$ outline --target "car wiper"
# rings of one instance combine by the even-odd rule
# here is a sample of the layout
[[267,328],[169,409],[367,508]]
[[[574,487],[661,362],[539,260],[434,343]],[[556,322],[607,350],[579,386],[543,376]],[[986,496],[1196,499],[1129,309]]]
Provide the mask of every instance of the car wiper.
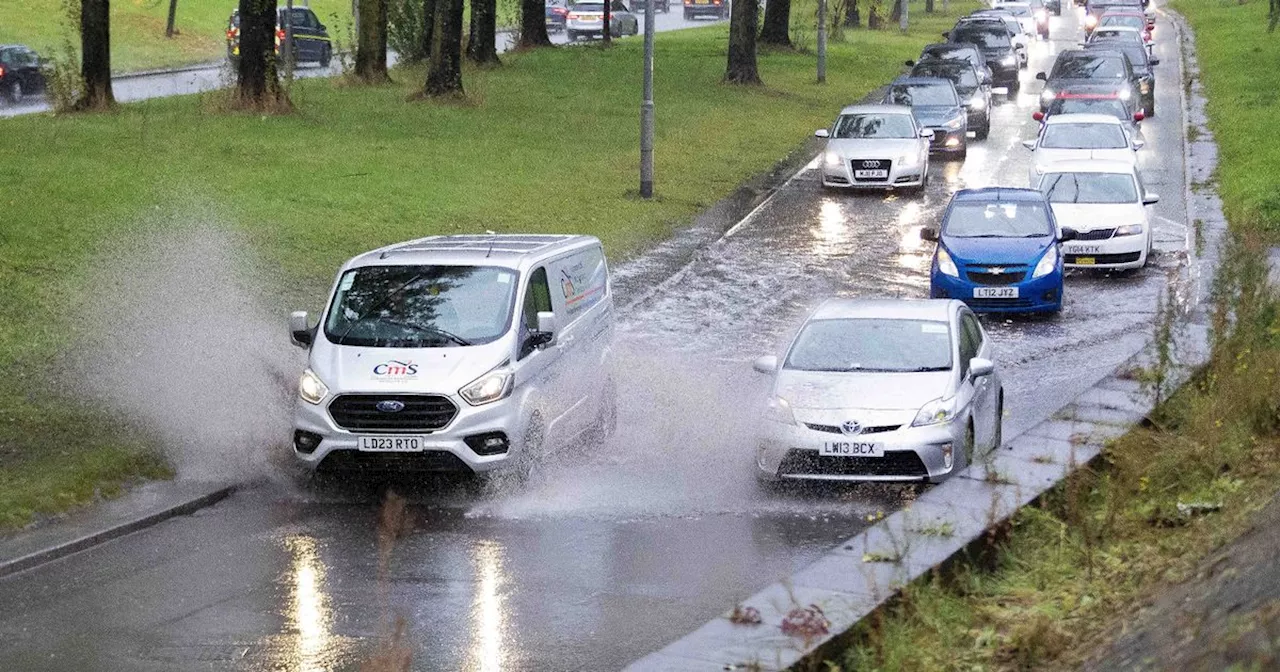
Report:
[[385,320],[388,324],[393,324],[426,333],[433,333],[443,337],[450,341],[463,346],[471,346],[471,342],[452,333],[434,326],[414,324],[397,320]]
[[936,372],[947,371],[951,370],[951,366],[937,366],[933,367],[917,367],[908,371],[912,372]]

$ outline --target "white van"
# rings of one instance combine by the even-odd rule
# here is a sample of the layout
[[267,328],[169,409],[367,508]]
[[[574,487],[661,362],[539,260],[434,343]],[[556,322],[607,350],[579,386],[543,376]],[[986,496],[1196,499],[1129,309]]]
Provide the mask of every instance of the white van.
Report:
[[599,239],[586,236],[548,235],[459,235],[430,237],[389,246],[357,256],[342,266],[320,323],[311,327],[306,312],[294,312],[289,321],[292,342],[309,350],[309,363],[301,378],[294,422],[293,451],[302,465],[326,471],[438,471],[481,472],[513,467],[524,473],[552,448],[579,441],[602,442],[611,433],[616,415],[613,381],[609,378],[614,318],[607,263]]

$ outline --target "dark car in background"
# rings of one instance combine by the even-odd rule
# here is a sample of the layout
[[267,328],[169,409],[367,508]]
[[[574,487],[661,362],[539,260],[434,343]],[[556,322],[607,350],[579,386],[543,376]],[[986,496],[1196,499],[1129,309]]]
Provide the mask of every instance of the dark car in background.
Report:
[[564,32],[566,25],[567,17],[569,10],[562,0],[546,0],[545,5],[545,19],[548,32]]
[[967,152],[967,113],[953,83],[949,79],[930,77],[916,77],[904,76],[897,78],[890,84],[882,101],[884,104],[909,106],[920,126],[934,131],[929,151],[956,154],[963,158]]
[[977,139],[983,140],[988,137],[990,130],[990,106],[991,100],[990,87],[982,85],[980,77],[970,62],[962,60],[930,60],[916,63],[910,74],[911,77],[927,77],[948,79],[952,82],[966,109],[968,118],[967,125],[968,129],[974,132]]
[[907,67],[913,67],[918,62],[925,62],[935,60],[963,60],[972,64],[979,74],[981,83],[989,89],[992,85],[992,72],[979,48],[975,45],[967,43],[935,43],[924,46],[918,61],[906,61]]
[[1046,111],[1049,104],[1061,93],[1085,87],[1111,94],[1127,102],[1137,100],[1137,79],[1130,63],[1123,53],[1113,50],[1095,50],[1073,49],[1060,52],[1050,72],[1040,72],[1035,77],[1046,82],[1040,97],[1041,111]]
[[1095,39],[1085,46],[1086,51],[1116,51],[1122,53],[1128,60],[1132,69],[1134,81],[1138,91],[1139,106],[1147,118],[1155,115],[1155,90],[1156,84],[1154,66],[1159,64],[1159,59],[1149,57],[1146,47],[1140,42],[1136,44],[1130,41],[1103,39]]
[[38,94],[44,91],[46,83],[41,67],[41,62],[36,52],[22,45],[0,45],[0,94],[11,103],[18,104],[28,95]]
[[[330,64],[333,52],[330,38],[325,25],[319,19],[313,10],[307,7],[294,7],[290,15],[287,8],[282,7],[277,10],[277,21],[275,29],[275,52],[279,58],[286,39],[286,25],[290,26],[292,31],[294,58],[295,63],[314,62],[325,68]],[[226,36],[228,58],[233,65],[238,63],[240,52],[240,17],[237,9],[231,15],[228,21]]]
[[1020,89],[1020,82],[1018,78],[1019,64],[1019,57],[1015,50],[1014,44],[1003,24],[972,23],[967,25],[958,25],[943,36],[951,43],[972,44],[980,50],[992,72],[992,85],[996,87],[1006,87],[1009,94],[1016,94]]

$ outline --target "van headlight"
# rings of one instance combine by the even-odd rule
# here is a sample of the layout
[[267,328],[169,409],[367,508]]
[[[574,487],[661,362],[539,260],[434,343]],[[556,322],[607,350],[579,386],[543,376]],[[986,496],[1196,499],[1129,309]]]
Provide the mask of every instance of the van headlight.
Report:
[[924,405],[917,414],[912,423],[913,427],[929,426],[949,422],[957,416],[956,397],[948,399],[936,399]]
[[1143,224],[1139,223],[1133,224],[1123,225],[1117,228],[1114,234],[1115,237],[1138,235],[1142,234],[1144,230]]
[[496,369],[484,375],[460,389],[459,393],[465,401],[474,406],[478,406],[494,402],[505,398],[510,395],[513,388],[513,374],[510,370],[502,369]]
[[329,390],[322,380],[310,369],[306,369],[302,375],[299,384],[299,397],[308,403],[315,405],[320,403],[328,396]]
[[791,406],[787,400],[781,397],[773,396],[768,401],[766,411],[766,419],[775,422],[786,425],[794,426],[798,424],[796,420]]
[[958,270],[953,260],[945,248],[938,246],[937,261],[939,271],[944,274],[954,277],[958,277]]
[[1033,271],[1032,276],[1033,279],[1042,277],[1048,275],[1056,269],[1058,260],[1058,252],[1056,248],[1050,247],[1043,255]]

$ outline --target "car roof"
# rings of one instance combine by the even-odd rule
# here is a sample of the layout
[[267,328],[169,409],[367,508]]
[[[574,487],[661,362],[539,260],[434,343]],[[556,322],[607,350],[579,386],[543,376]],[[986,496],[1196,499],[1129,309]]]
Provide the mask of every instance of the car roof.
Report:
[[909,319],[950,322],[951,316],[959,309],[959,301],[952,299],[873,299],[833,298],[824,302],[810,315],[809,320],[874,318],[889,319]]
[[1044,172],[1077,173],[1116,173],[1135,174],[1137,169],[1134,165],[1120,161],[1105,159],[1071,159],[1049,162],[1043,166]]
[[1067,113],[1051,115],[1045,118],[1044,123],[1049,124],[1066,124],[1070,123],[1081,124],[1095,124],[1122,125],[1124,122],[1114,116],[1110,115],[1087,113]]
[[571,250],[599,243],[597,238],[582,235],[522,234],[471,235],[454,235],[431,236],[390,245],[358,255],[347,262],[342,269],[376,265],[455,265],[494,266],[519,269],[532,259],[541,259],[558,252]]
[[953,197],[953,201],[964,202],[971,202],[1014,201],[1018,202],[1043,201],[1045,197],[1038,190],[1026,188],[1002,187],[998,186],[972,189],[963,189],[956,192]]
[[856,104],[842,108],[840,115],[853,114],[879,113],[882,114],[898,114],[913,115],[912,108],[904,105],[882,104]]

